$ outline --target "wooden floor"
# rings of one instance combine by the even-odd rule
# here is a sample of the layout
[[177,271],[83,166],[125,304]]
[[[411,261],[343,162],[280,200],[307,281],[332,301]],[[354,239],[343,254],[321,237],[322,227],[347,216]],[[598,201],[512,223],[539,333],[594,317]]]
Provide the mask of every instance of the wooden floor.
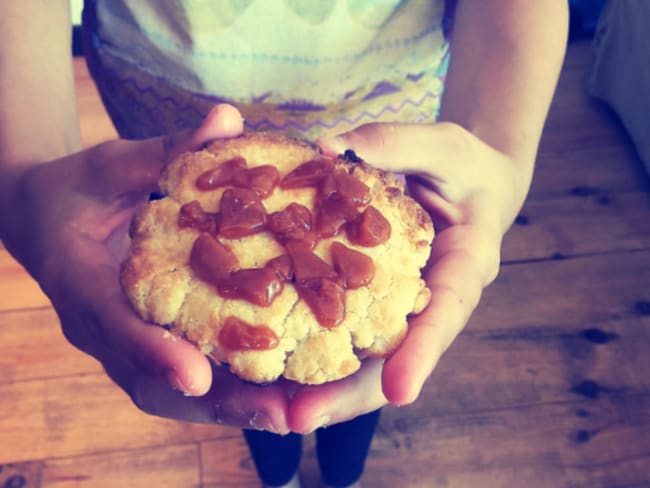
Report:
[[[505,242],[501,275],[487,291],[469,326],[444,357],[417,403],[408,408],[386,408],[371,451],[364,482],[366,487],[573,487],[650,487],[650,186],[630,143],[612,114],[584,94],[584,80],[590,54],[588,42],[572,43],[542,145],[530,198]],[[126,396],[109,382],[96,362],[66,344],[46,298],[4,250],[0,251],[0,487],[181,487],[257,487],[251,463],[237,429],[189,425],[148,417],[134,408]],[[85,144],[92,144],[113,134],[81,61],[76,65]],[[318,474],[311,440],[304,456],[303,475],[313,487]]]

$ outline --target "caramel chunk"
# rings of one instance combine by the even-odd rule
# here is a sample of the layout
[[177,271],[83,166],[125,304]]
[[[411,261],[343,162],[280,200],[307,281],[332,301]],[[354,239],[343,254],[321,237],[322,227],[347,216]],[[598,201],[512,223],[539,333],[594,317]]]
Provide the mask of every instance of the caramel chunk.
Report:
[[279,339],[275,332],[265,325],[252,325],[234,317],[227,317],[219,333],[218,338],[219,343],[225,348],[236,351],[251,350],[268,350],[276,348],[279,343]]
[[345,297],[344,288],[334,280],[326,278],[314,278],[297,282],[295,286],[299,295],[308,305],[318,321],[323,326],[329,328],[335,327],[343,321],[345,314]]
[[370,201],[370,191],[367,185],[345,171],[338,170],[325,176],[321,181],[319,188],[319,193],[321,198],[326,198],[335,192],[339,194],[343,199],[347,200],[355,206],[367,205]]
[[317,236],[312,231],[312,215],[308,208],[302,205],[295,203],[291,203],[284,210],[272,213],[268,218],[268,229],[274,234],[276,239],[282,244],[286,244],[291,241],[303,241],[308,248],[313,248]]
[[189,262],[191,268],[200,279],[214,285],[218,285],[222,281],[228,278],[231,272],[237,268],[238,264],[238,260],[232,251],[208,234],[201,234],[194,243],[191,252]]
[[321,157],[304,163],[296,168],[284,177],[280,184],[281,188],[287,189],[294,188],[315,187],[321,180],[321,179],[334,170],[334,161],[329,158]]
[[217,215],[215,214],[205,212],[197,199],[182,206],[179,213],[178,224],[180,228],[190,228],[213,235],[217,234]]
[[288,254],[284,254],[273,258],[266,263],[265,267],[272,270],[281,280],[285,282],[293,280],[294,276],[293,267],[291,259]]
[[273,166],[269,165],[265,165],[252,168],[247,168],[247,163],[244,158],[238,156],[221,164],[217,167],[201,174],[197,179],[195,184],[198,189],[204,191],[209,191],[221,187],[231,185],[236,187],[250,189],[254,191],[262,198],[269,196],[277,185],[280,179],[279,171]]
[[307,250],[296,250],[289,253],[293,267],[295,280],[298,282],[315,278],[329,278],[334,279],[338,277],[336,271],[326,262],[312,252]]
[[234,299],[243,299],[260,306],[269,306],[277,295],[283,290],[283,281],[279,275],[271,268],[263,267],[265,268],[254,268],[237,270],[231,273],[227,279],[221,281],[218,285],[218,293],[225,298]]
[[225,191],[222,196],[220,203],[220,220],[219,233],[224,237],[231,239],[237,239],[260,232],[264,230],[267,216],[265,209],[256,192],[250,189],[238,188],[234,188]]
[[390,238],[391,232],[391,228],[390,224],[382,214],[374,207],[368,206],[360,216],[356,220],[349,222],[346,228],[348,239],[354,244],[366,247],[373,247],[385,242]]
[[201,174],[196,180],[195,185],[199,190],[208,191],[231,184],[233,175],[242,170],[245,170],[247,165],[246,160],[242,157],[238,156],[222,163],[217,167]]
[[334,242],[330,248],[334,267],[339,276],[344,279],[344,285],[346,289],[354,289],[362,287],[370,283],[374,275],[374,264],[371,258],[360,252],[349,248],[338,242]]
[[335,192],[319,202],[316,212],[316,229],[320,236],[325,237],[329,237],[337,235],[343,225],[350,221],[356,220],[359,214],[356,206],[349,200],[345,198],[340,194]]

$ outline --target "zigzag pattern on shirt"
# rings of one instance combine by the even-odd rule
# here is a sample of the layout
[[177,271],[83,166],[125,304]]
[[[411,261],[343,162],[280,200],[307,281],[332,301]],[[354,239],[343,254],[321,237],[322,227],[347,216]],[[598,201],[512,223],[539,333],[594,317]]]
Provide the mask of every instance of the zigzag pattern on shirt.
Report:
[[[427,101],[439,98],[439,95],[432,92],[426,92],[420,99],[416,100],[408,98],[404,100],[397,106],[389,105],[384,106],[378,111],[373,113],[367,110],[361,111],[357,116],[352,118],[345,116],[336,117],[330,122],[320,119],[312,121],[308,123],[301,123],[295,120],[288,120],[279,124],[267,118],[263,118],[256,121],[246,120],[246,126],[254,130],[266,130],[270,129],[280,131],[291,129],[306,132],[315,128],[332,129],[341,124],[348,124],[354,127],[364,121],[373,122],[379,120],[387,113],[398,114],[407,106],[411,106],[417,109],[422,107]],[[430,114],[432,119],[435,114]]]
[[[417,109],[422,107],[426,102],[438,99],[441,95],[427,90],[420,99],[405,98],[400,104],[395,106],[391,104],[384,106],[377,111],[364,110],[354,117],[343,116],[335,117],[330,121],[319,119],[303,123],[296,120],[288,120],[278,123],[267,117],[254,121],[246,120],[244,125],[253,130],[266,130],[283,131],[291,129],[304,132],[317,128],[329,130],[341,124],[355,126],[363,122],[373,122],[379,120],[388,113],[397,114],[409,106]],[[196,105],[180,102],[172,96],[159,94],[152,86],[141,86],[135,76],[121,77],[115,69],[107,68],[113,80],[122,85],[122,89],[127,86],[138,95],[127,98],[134,105],[143,105],[142,100],[151,99],[155,104],[155,108],[148,106],[152,114],[162,110],[163,105],[168,104],[173,107],[173,112],[177,115],[173,122],[176,128],[188,128],[188,120],[202,120],[208,112],[199,110]],[[211,105],[222,103],[227,103],[237,106],[235,101],[223,97],[185,92],[191,97],[202,99]],[[428,114],[433,119],[435,114]]]
[[[183,122],[197,118],[201,119],[205,117],[208,113],[198,109],[195,105],[184,103],[180,103],[177,99],[170,95],[162,95],[155,90],[152,86],[141,86],[136,76],[122,77],[116,69],[109,67],[103,67],[109,76],[107,78],[113,80],[113,84],[117,86],[116,91],[121,92],[126,87],[130,87],[130,91],[137,95],[126,98],[133,106],[141,105],[140,106],[146,105],[142,100],[151,99],[155,102],[156,108],[149,107],[152,113],[162,110],[161,106],[167,104],[172,105],[174,113],[179,114],[174,121],[174,125],[179,128],[184,128],[187,124]],[[185,92],[189,95],[204,100],[212,105],[223,103],[236,104],[231,100],[221,97]]]

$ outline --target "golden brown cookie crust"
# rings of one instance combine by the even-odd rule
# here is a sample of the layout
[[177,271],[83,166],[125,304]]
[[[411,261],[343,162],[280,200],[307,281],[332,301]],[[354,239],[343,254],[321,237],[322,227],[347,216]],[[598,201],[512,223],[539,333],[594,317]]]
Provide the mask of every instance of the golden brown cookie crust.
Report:
[[[197,278],[189,265],[190,251],[200,232],[191,228],[179,228],[178,213],[183,204],[197,200],[207,212],[217,212],[224,188],[202,191],[194,186],[198,176],[237,156],[244,157],[249,167],[276,165],[282,177],[301,164],[318,156],[318,150],[308,143],[266,133],[251,133],[232,139],[215,141],[204,150],[183,154],[165,168],[159,183],[165,198],[151,202],[138,213],[131,227],[132,242],[130,256],[122,265],[121,284],[133,306],[143,319],[168,327],[175,334],[190,340],[216,361],[228,364],[233,373],[246,380],[258,383],[272,382],[281,376],[304,384],[318,384],[342,378],[356,371],[363,356],[388,356],[399,344],[407,330],[407,315],[421,311],[428,302],[430,294],[419,274],[430,253],[433,229],[429,216],[414,200],[404,194],[403,184],[391,174],[362,163],[351,163],[341,160],[336,163],[365,183],[371,189],[372,203],[391,224],[391,238],[383,244],[375,247],[355,246],[348,241],[345,233],[321,240],[313,251],[331,264],[329,248],[334,239],[371,257],[375,265],[375,276],[366,287],[346,291],[346,314],[343,323],[331,329],[322,326],[290,283],[269,307],[256,306],[245,300],[221,298],[211,285]],[[232,351],[218,342],[219,332],[227,317],[236,317],[250,324],[263,324],[273,330],[279,339],[279,345],[269,350]],[[283,248],[269,233],[263,232],[247,237],[223,241],[238,257],[241,268],[262,267],[270,259],[285,253]],[[313,210],[316,190],[312,188],[284,189],[278,188],[262,202],[268,213],[284,209],[289,203],[298,202]]]

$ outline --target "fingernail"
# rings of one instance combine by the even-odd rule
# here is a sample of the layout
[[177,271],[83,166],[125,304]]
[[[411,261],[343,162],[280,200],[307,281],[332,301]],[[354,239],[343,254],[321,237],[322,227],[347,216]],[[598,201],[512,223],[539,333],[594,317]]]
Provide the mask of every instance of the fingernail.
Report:
[[191,391],[191,387],[189,387],[182,382],[174,370],[169,370],[165,375],[168,384],[174,389],[181,392],[186,396],[194,396]]
[[342,138],[338,137],[328,137],[317,140],[317,145],[319,146],[323,153],[333,156],[344,154],[348,148],[345,142]]

